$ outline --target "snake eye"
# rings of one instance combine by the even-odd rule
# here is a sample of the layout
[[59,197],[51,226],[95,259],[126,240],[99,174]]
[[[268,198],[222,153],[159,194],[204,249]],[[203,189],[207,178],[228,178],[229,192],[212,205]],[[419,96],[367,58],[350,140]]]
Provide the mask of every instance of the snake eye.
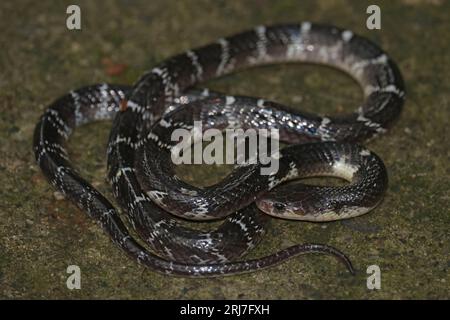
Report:
[[275,210],[279,211],[283,211],[285,209],[285,205],[281,203],[274,203],[273,205]]

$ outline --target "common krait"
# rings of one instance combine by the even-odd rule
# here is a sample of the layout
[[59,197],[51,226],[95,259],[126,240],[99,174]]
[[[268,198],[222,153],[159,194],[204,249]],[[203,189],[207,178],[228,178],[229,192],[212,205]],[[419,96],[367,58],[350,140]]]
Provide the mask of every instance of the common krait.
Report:
[[[260,259],[238,262],[227,262],[243,254],[258,242],[267,218],[259,213],[245,198],[230,211],[246,208],[231,216],[216,231],[203,233],[185,228],[153,202],[151,198],[167,209],[167,204],[160,199],[166,195],[156,190],[143,189],[136,174],[135,161],[141,162],[141,168],[146,168],[145,141],[154,123],[178,101],[199,100],[201,94],[185,91],[200,82],[248,67],[274,63],[301,62],[325,64],[341,69],[355,78],[364,90],[365,100],[355,113],[346,116],[328,117],[301,115],[303,125],[291,127],[296,141],[340,141],[345,142],[309,145],[316,150],[322,150],[343,169],[340,176],[349,177],[347,168],[354,173],[350,178],[362,179],[357,173],[365,173],[358,166],[364,167],[361,159],[376,164],[379,185],[372,190],[381,197],[387,183],[384,167],[377,157],[362,147],[351,145],[346,141],[361,141],[383,132],[398,118],[404,101],[404,90],[402,78],[394,62],[375,44],[347,30],[305,22],[300,24],[261,27],[229,37],[220,39],[214,43],[167,59],[147,73],[131,88],[123,86],[97,85],[76,90],[54,102],[41,118],[35,130],[34,145],[37,162],[51,183],[101,224],[117,245],[141,263],[161,272],[186,276],[209,276],[233,274],[253,271],[276,264],[298,254],[310,252],[330,253],[340,258],[352,272],[350,261],[336,249],[324,245],[310,244],[294,246]],[[114,119],[108,147],[109,178],[118,201],[128,214],[132,224],[157,255],[151,253],[131,237],[116,210],[106,199],[76,172],[70,164],[63,143],[75,127],[91,121],[112,118],[120,105],[120,111]],[[176,211],[178,215],[194,218],[217,217],[216,213],[225,216],[231,212],[205,210],[202,204],[199,210],[194,206],[188,210]],[[278,199],[275,193],[261,194],[258,203],[260,207],[278,215]],[[345,208],[345,217],[362,213],[357,209]],[[255,100],[255,106],[264,105],[264,101]],[[357,163],[342,161],[350,158]],[[317,192],[311,187],[306,192]],[[340,212],[333,212],[335,219]]]

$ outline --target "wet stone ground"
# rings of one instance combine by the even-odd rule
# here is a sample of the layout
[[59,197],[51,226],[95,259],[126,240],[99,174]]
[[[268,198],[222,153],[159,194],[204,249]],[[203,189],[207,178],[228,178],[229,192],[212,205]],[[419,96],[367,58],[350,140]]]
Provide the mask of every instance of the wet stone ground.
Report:
[[[449,58],[450,2],[443,0],[370,1],[230,1],[76,1],[82,9],[82,31],[68,31],[65,24],[67,1],[0,1],[0,4],[0,233],[0,298],[171,298],[175,299],[204,298],[316,299],[369,298],[450,298],[449,167],[450,63]],[[310,255],[295,259],[271,269],[247,275],[201,280],[163,276],[137,265],[116,248],[98,226],[68,201],[58,199],[34,162],[31,144],[34,125],[49,103],[71,89],[98,82],[133,83],[143,71],[171,55],[212,41],[219,37],[263,24],[305,20],[328,23],[351,29],[382,45],[398,63],[407,84],[407,101],[401,119],[389,133],[366,144],[383,158],[389,171],[390,185],[384,202],[370,214],[347,221],[318,224],[274,220],[266,238],[250,256],[256,257],[296,243],[323,242],[340,248],[351,257],[359,272],[354,278],[331,257]],[[361,100],[360,90],[354,82],[340,72],[323,67],[300,65],[287,65],[254,69],[209,82],[209,87],[228,93],[260,96],[310,111],[332,113],[352,110]],[[70,140],[69,149],[78,169],[111,199],[110,189],[105,180],[105,149],[110,123],[97,123],[80,128]],[[227,169],[222,167],[192,166],[180,169],[181,176],[194,184],[205,185],[219,181]],[[367,5],[378,2],[382,11],[382,30],[368,30],[365,25]],[[72,264],[80,266],[82,273],[82,289],[70,291],[66,287],[66,267]],[[374,263],[381,268],[381,290],[370,291],[366,286],[366,268]]]

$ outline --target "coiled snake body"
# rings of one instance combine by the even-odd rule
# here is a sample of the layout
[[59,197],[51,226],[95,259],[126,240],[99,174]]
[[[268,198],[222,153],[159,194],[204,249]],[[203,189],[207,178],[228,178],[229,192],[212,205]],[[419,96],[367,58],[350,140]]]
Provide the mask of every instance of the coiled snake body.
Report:
[[[51,183],[99,223],[117,245],[139,262],[159,272],[184,276],[206,276],[227,275],[253,271],[274,265],[296,255],[312,252],[333,254],[353,272],[350,262],[339,250],[321,244],[296,245],[259,259],[238,262],[234,261],[256,245],[264,233],[269,217],[258,210],[283,218],[314,221],[328,221],[356,216],[367,212],[379,203],[387,186],[387,175],[383,163],[375,154],[356,144],[383,132],[398,118],[404,101],[403,81],[395,63],[375,44],[347,30],[305,22],[300,24],[259,27],[167,59],[147,73],[132,87],[102,84],[79,89],[55,101],[42,116],[35,129],[34,148],[37,162]],[[364,92],[365,100],[355,113],[333,117],[324,117],[297,112],[273,102],[247,97],[235,97],[189,89],[198,83],[248,67],[285,62],[300,62],[324,64],[343,70],[357,80]],[[204,129],[236,127],[279,130],[281,140],[290,143],[301,143],[284,148],[279,153],[280,167],[276,174],[264,176],[259,173],[260,164],[240,166],[219,184],[206,188],[198,188],[181,181],[175,175],[170,153],[175,144],[169,138],[176,128],[191,128],[194,121],[201,121]],[[150,248],[152,253],[132,237],[113,205],[73,169],[64,144],[75,127],[92,121],[114,119],[108,145],[108,175],[117,201],[127,214],[133,227]],[[342,187],[296,186],[276,186],[286,180],[317,175],[331,175],[349,180],[350,184]],[[189,229],[170,213],[190,220],[226,219],[217,229],[207,232]]]

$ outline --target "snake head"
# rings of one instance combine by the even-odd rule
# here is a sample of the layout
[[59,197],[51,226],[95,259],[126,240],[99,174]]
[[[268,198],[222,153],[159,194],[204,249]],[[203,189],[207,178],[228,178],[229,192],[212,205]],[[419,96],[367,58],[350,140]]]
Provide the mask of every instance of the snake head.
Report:
[[315,222],[322,222],[346,219],[358,216],[366,213],[373,209],[378,203],[365,201],[361,202],[359,198],[350,196],[352,193],[345,192],[345,187],[331,187],[297,184],[293,185],[283,185],[274,189],[256,202],[259,209],[268,214],[279,218]]

